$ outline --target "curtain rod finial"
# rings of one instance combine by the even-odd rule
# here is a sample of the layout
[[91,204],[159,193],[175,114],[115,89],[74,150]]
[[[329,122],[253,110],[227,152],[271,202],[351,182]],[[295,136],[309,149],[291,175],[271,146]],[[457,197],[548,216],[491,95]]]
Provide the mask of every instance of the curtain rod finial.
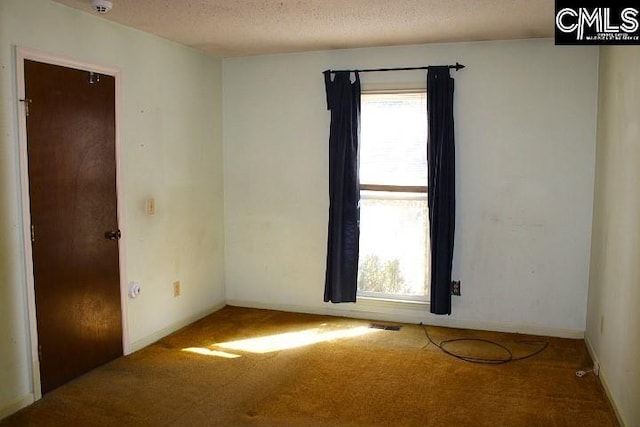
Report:
[[461,64],[458,62],[456,62],[455,66],[455,70],[457,71],[461,69],[464,69],[465,67],[465,65]]

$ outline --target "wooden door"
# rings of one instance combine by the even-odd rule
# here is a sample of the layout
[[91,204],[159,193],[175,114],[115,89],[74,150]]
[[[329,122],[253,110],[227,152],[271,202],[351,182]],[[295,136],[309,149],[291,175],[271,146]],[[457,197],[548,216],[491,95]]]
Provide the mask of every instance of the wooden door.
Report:
[[27,108],[27,147],[36,309],[42,392],[47,392],[92,369],[122,355],[122,323],[119,270],[115,148],[115,80],[113,76],[99,75],[80,70],[25,60],[25,85]]

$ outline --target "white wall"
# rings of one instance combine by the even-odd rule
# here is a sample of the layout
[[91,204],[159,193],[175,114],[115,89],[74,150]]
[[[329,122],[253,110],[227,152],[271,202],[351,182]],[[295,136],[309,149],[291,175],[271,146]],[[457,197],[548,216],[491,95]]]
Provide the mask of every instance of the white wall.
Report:
[[640,370],[637,365],[640,360],[640,312],[637,307],[640,300],[640,191],[640,73],[640,46],[629,47],[603,47],[600,51],[600,63],[596,171],[591,269],[588,305],[586,339],[593,356],[600,364],[601,379],[625,425],[640,426]]
[[[391,319],[581,337],[585,326],[593,194],[597,81],[597,49],[588,47],[555,47],[552,40],[463,43],[347,50],[223,59],[226,298],[230,304]],[[322,70],[333,69],[446,64],[458,61],[469,67],[456,74],[457,209],[455,254],[453,277],[462,280],[462,297],[454,297],[452,317],[427,316],[425,307],[362,302],[337,305],[323,303],[328,197],[328,124]],[[374,86],[381,82],[423,84],[424,72],[362,74],[364,86]]]
[[[222,157],[221,61],[198,52],[145,33],[126,28],[46,0],[1,0],[0,5],[0,416],[30,402],[32,395],[26,304],[26,283],[24,267],[19,175],[15,50],[16,45],[36,49],[82,61],[118,67],[122,74],[121,148],[123,196],[118,202],[124,206],[123,240],[126,250],[126,279],[142,282],[142,295],[128,304],[129,340],[134,350],[224,303]],[[144,199],[155,196],[157,213],[151,217],[144,214]],[[182,280],[182,296],[173,299],[171,283],[175,280]]]

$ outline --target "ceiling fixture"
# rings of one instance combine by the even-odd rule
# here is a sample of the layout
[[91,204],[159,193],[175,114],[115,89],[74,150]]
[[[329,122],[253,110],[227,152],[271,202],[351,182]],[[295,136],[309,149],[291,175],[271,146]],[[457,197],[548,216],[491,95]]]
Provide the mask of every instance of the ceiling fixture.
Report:
[[95,11],[101,14],[105,14],[107,13],[112,9],[113,5],[112,1],[106,0],[91,0],[91,3]]

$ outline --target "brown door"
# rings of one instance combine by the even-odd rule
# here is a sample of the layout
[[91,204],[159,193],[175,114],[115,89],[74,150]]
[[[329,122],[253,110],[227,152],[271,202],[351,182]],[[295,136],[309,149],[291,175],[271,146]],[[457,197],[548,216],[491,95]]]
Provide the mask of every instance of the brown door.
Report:
[[27,121],[27,141],[36,309],[42,392],[47,392],[92,369],[122,355],[122,322],[119,277],[115,150],[115,79],[111,76],[91,74],[85,71],[25,60],[25,85],[28,110]]

